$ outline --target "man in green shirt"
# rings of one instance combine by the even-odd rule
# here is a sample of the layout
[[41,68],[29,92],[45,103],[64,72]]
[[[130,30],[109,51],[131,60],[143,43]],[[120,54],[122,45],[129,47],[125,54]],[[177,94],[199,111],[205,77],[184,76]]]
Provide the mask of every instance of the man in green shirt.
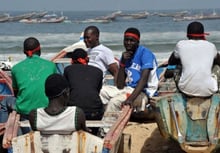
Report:
[[33,37],[29,37],[31,38],[27,38],[24,42],[24,53],[28,57],[22,61],[12,67],[12,85],[16,99],[16,108],[17,112],[26,115],[28,115],[31,110],[34,109],[41,107],[46,107],[48,104],[48,99],[45,94],[44,84],[47,77],[51,74],[56,73],[56,68],[54,63],[50,61],[40,58],[41,52],[40,45],[39,41],[35,38]]
[[40,43],[37,39],[33,37],[28,37],[24,42],[24,55],[25,53],[27,58],[13,66],[11,71],[12,75],[12,85],[16,99],[16,104],[15,108],[18,113],[20,113],[22,118],[27,119],[28,119],[28,114],[29,114],[31,110],[36,109],[42,107],[47,107],[48,105],[48,99],[45,94],[45,88],[44,86],[46,78],[50,75],[54,73],[56,73],[56,67],[54,63],[50,61],[43,59],[40,57],[41,53]]

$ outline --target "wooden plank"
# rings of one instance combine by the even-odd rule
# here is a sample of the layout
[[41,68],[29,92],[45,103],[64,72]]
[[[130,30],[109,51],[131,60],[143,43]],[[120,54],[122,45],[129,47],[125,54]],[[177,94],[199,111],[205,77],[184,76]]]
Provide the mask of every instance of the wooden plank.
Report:
[[70,135],[59,135],[55,134],[51,135],[41,135],[39,131],[35,131],[37,132],[31,132],[27,134],[17,137],[12,140],[13,153],[41,153],[45,152],[52,153],[61,153],[65,152],[72,153],[102,153],[103,144],[103,140],[102,139],[84,131],[78,131],[74,132]]
[[19,126],[20,114],[16,114],[15,120],[13,128],[12,138],[16,137],[18,133]]
[[131,149],[131,135],[126,133],[123,133],[122,136],[119,148],[117,152],[118,153],[130,153]]
[[116,147],[115,149],[115,147],[118,142],[117,142],[122,134],[124,128],[129,120],[132,110],[130,107],[131,106],[125,106],[122,108],[122,112],[117,120],[106,135],[104,139],[104,148],[109,149],[111,153],[116,153],[117,149]]
[[13,137],[13,133],[14,127],[16,123],[15,122],[17,113],[14,111],[11,113],[10,114],[5,127],[5,133],[3,137],[3,148],[7,148],[11,147],[11,141]]
[[101,127],[102,128],[106,127],[110,127],[115,123],[111,122],[108,122],[96,120],[97,121],[91,120],[87,120],[86,123],[86,127]]

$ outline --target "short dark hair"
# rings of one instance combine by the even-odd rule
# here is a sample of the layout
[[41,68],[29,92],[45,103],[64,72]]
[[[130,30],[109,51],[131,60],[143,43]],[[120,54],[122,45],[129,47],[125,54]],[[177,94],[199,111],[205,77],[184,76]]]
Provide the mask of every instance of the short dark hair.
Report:
[[32,50],[36,48],[40,45],[39,41],[35,38],[34,37],[30,37],[26,39],[25,40],[23,45],[24,51]]
[[[36,54],[40,55],[41,54],[40,43],[35,37],[30,37],[26,39],[25,40],[23,44],[23,49],[25,54],[28,55],[27,51],[32,51],[33,55],[34,54]],[[33,52],[34,49],[36,51]],[[38,48],[39,46],[39,50]]]
[[205,39],[205,36],[203,24],[199,22],[195,21],[193,22],[192,22],[188,25],[187,30],[187,35],[188,39],[193,39],[198,40]]
[[193,22],[192,22],[188,25],[187,30],[187,34],[203,34],[204,32],[204,28],[202,23],[195,21]]
[[78,48],[74,50],[73,51],[71,55],[72,60],[77,60],[79,58],[86,58],[88,56],[86,51],[85,50],[81,48]]
[[138,35],[139,39],[140,37],[140,32],[137,28],[131,27],[127,29],[124,33],[124,34],[128,32],[130,33],[134,33],[134,34]]
[[96,37],[99,37],[100,32],[98,28],[98,27],[92,25],[90,26],[89,26],[83,31],[86,32],[89,30],[92,30],[92,33],[98,36]]

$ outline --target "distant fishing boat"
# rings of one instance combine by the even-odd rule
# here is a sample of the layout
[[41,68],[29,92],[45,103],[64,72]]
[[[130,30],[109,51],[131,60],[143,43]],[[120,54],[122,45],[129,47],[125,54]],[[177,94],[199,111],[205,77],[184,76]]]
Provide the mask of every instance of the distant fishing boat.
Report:
[[9,17],[4,17],[0,18],[0,23],[7,22],[9,19]]
[[80,20],[74,22],[78,23],[109,23],[115,20],[117,16],[120,16],[121,12],[122,11],[118,11],[114,12],[108,15],[94,18],[90,19]]
[[32,18],[27,19],[23,19],[18,22],[25,23],[60,23],[65,22],[63,21],[67,18],[64,16],[58,16],[55,14],[47,14],[45,15],[41,18],[36,18],[30,19]]
[[124,19],[146,19],[148,17],[150,13],[146,11],[142,12],[141,12],[129,14],[121,14],[120,17],[122,17]]
[[2,13],[4,14],[0,14],[0,23],[3,22],[7,22],[9,19],[10,15],[7,13]]
[[211,20],[220,19],[220,14],[217,14],[214,10],[212,14],[210,14],[204,15],[203,13],[195,15],[189,16],[174,17],[173,20],[176,21],[184,21],[199,20]]
[[45,16],[45,14],[46,16],[48,12],[47,11],[43,11],[41,12],[36,12],[35,15],[34,14],[31,18],[33,19],[34,18],[41,18]]
[[160,17],[181,17],[186,15],[190,13],[187,11],[179,11],[181,12],[167,13],[154,13],[154,15],[158,15]]
[[32,13],[27,13],[19,15],[13,16],[9,16],[9,17],[8,21],[13,22],[18,21],[24,19],[28,19],[35,15],[37,13],[34,12],[30,12]]
[[110,19],[106,19],[96,18],[94,19],[87,19],[79,21],[74,21],[77,23],[109,23],[113,21]]

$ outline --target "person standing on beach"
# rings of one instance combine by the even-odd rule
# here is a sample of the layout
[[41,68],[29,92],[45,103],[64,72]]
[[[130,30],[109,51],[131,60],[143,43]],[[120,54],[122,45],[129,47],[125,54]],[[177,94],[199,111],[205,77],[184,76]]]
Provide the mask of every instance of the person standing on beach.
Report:
[[15,109],[20,115],[21,113],[21,120],[29,119],[28,118],[28,114],[29,114],[31,110],[36,109],[42,107],[46,107],[48,104],[48,99],[45,94],[45,90],[44,85],[46,78],[50,75],[57,72],[55,64],[53,62],[40,58],[41,53],[41,49],[39,41],[35,38],[33,37],[26,38],[23,45],[24,49],[24,55],[25,53],[26,57],[27,58],[13,66],[11,71],[12,77],[12,85],[16,99],[15,105],[16,103]]
[[[73,51],[71,55],[72,61],[72,65],[67,66],[64,70],[64,75],[70,85],[70,98],[68,104],[68,106],[77,106],[81,108],[84,112],[87,120],[101,120],[104,112],[104,107],[100,97],[99,94],[102,87],[103,73],[99,68],[89,65],[88,66],[89,59],[86,51],[80,48],[78,48]],[[91,128],[93,134],[97,134],[98,130],[97,128]]]
[[106,112],[119,111],[122,105],[129,105],[133,108],[134,112],[143,112],[145,109],[149,98],[156,95],[156,93],[158,86],[159,80],[157,72],[157,63],[155,55],[148,49],[143,46],[139,45],[140,39],[140,33],[138,29],[132,27],[127,29],[124,33],[124,46],[126,51],[122,53],[121,59],[120,60],[120,64],[119,71],[117,79],[117,87],[113,86],[109,86],[107,85],[102,88],[101,92],[101,96],[102,100],[108,102]]
[[[190,96],[207,97],[212,95],[218,91],[218,83],[217,78],[219,79],[219,75],[216,75],[217,77],[213,77],[212,70],[214,64],[220,66],[220,55],[217,50],[214,44],[206,40],[205,36],[208,33],[204,33],[204,28],[202,23],[195,21],[189,24],[187,28],[187,34],[188,40],[182,40],[177,43],[175,48],[168,61],[168,65],[176,65],[181,64],[182,68],[182,72],[179,79],[178,84],[178,89],[183,93]],[[219,74],[220,70],[217,66],[217,71]]]
[[109,71],[114,77],[114,81],[116,85],[116,79],[118,72],[118,66],[113,54],[111,50],[99,42],[99,33],[100,35],[99,29],[95,26],[88,26],[84,31],[84,41],[88,50],[88,54],[90,59],[88,64],[99,68],[103,71],[103,75],[104,77],[107,71]]
[[46,79],[45,86],[45,93],[49,100],[49,104],[47,107],[43,108],[39,108],[31,111],[29,115],[30,124],[33,130],[37,130],[43,132],[41,133],[50,134],[70,134],[74,131],[79,130],[86,130],[85,120],[85,116],[83,112],[80,108],[75,106],[67,107],[67,103],[69,98],[69,86],[68,82],[62,75],[58,74],[52,74]]

